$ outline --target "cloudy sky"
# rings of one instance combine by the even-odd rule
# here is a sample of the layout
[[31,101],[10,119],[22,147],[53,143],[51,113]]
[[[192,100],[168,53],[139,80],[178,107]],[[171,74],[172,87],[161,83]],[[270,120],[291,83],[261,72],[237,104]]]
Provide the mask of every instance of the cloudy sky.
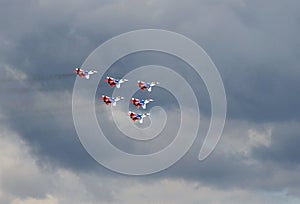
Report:
[[[0,7],[0,165],[0,204],[58,204],[80,203],[84,204],[113,203],[203,203],[211,204],[254,203],[294,204],[300,203],[300,151],[298,147],[300,143],[300,88],[299,84],[300,76],[300,21],[299,2],[295,0],[192,0],[182,1],[160,0],[76,0],[51,1],[47,0],[0,0]],[[99,165],[86,151],[80,142],[75,130],[72,117],[72,89],[76,78],[71,74],[74,68],[80,66],[91,52],[108,39],[125,32],[146,28],[157,28],[173,31],[184,35],[201,45],[215,63],[223,80],[227,97],[228,109],[226,123],[222,137],[215,150],[206,160],[199,162],[197,157],[203,138],[202,132],[206,132],[210,114],[209,99],[201,81],[195,92],[199,100],[204,101],[200,105],[202,121],[199,136],[188,153],[172,167],[156,174],[145,176],[128,176],[115,173]],[[126,57],[117,63],[115,67],[141,66],[149,64],[154,60],[178,69],[185,66],[179,61],[161,53],[144,53]],[[117,137],[112,128],[109,139],[121,148],[129,151],[138,152],[143,149]],[[160,148],[172,139],[173,133],[167,138],[161,138],[160,142],[150,144],[145,149],[150,152]],[[106,110],[100,106],[98,120],[102,119]],[[162,100],[161,103],[168,109],[170,102]],[[178,116],[174,110],[170,108],[169,113]],[[160,95],[169,95],[167,91]],[[172,107],[178,107],[171,101]]]

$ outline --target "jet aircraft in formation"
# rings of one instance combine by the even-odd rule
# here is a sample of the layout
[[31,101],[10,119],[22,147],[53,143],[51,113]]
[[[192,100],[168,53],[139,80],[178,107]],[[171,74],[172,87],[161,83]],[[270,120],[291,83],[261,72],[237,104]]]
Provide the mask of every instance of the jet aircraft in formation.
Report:
[[102,100],[108,107],[111,103],[113,106],[116,106],[116,103],[121,100],[125,98],[120,96],[116,97],[110,97],[105,95],[101,95],[103,96],[99,99]]
[[[126,79],[116,79],[112,77],[108,76],[107,75],[105,82],[107,82],[108,83],[110,87],[115,88],[113,87],[120,88],[123,83],[129,81]],[[147,104],[153,101],[153,99],[141,99],[133,98],[129,101],[138,109],[141,107],[144,109],[146,109]],[[111,97],[104,95],[99,99],[101,100],[108,106],[112,104],[112,106],[116,106],[117,102],[125,98],[120,96],[116,97]],[[132,119],[134,123],[136,122],[143,123],[143,119],[151,114],[147,113],[137,113],[129,111],[128,116]],[[90,79],[90,76],[98,72],[94,70],[85,70],[78,68],[76,68],[74,72],[76,74],[81,78]],[[146,90],[150,93],[152,91],[152,87],[157,85],[160,83],[158,82],[148,82],[138,81],[138,86],[142,91]]]
[[151,92],[152,91],[152,87],[157,85],[160,83],[158,82],[148,82],[138,81],[138,88],[139,86],[142,91],[147,90],[149,91],[147,92]]
[[94,70],[87,71],[89,70],[85,70],[78,68],[77,67],[74,71],[75,75],[76,74],[81,78],[85,77],[83,78],[89,79],[90,77],[90,75],[92,75],[98,72]]
[[148,113],[140,114],[133,112],[129,111],[128,116],[129,114],[129,116],[134,122],[134,123],[138,121],[141,125],[143,123],[143,119],[148,116],[150,116],[150,114]]
[[144,109],[146,109],[146,105],[154,100],[152,99],[147,99],[143,100],[143,99],[132,98],[130,101],[130,103],[131,103],[136,106],[137,110],[138,109],[141,107]]
[[117,79],[107,76],[107,79],[104,81],[107,82],[112,88],[116,86],[118,88],[120,88],[121,84],[128,81],[127,79]]

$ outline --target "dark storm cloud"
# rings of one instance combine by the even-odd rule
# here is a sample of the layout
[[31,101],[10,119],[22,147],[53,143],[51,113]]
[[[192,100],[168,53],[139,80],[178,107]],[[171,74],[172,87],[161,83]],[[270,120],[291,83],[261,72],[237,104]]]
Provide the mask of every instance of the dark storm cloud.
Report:
[[[198,161],[197,158],[202,143],[200,139],[196,140],[188,154],[183,157],[180,161],[166,171],[154,175],[158,177],[182,178],[192,181],[198,181],[205,185],[223,189],[233,189],[237,188],[257,190],[262,189],[269,191],[279,191],[283,189],[288,189],[288,192],[297,196],[300,196],[300,180],[297,174],[300,168],[298,156],[299,152],[297,148],[299,137],[298,123],[281,125],[280,123],[269,124],[269,128],[272,128],[272,132],[270,142],[253,143],[248,130],[263,130],[265,125],[257,126],[253,124],[249,126],[239,122],[229,122],[219,143],[215,151],[208,158],[203,161]],[[268,140],[262,131],[261,133],[256,133],[260,139]]]
[[266,147],[267,146],[260,146],[253,149],[253,157],[264,162],[271,162],[284,167],[289,168],[292,166],[296,166],[300,164],[300,160],[299,156],[300,152],[299,148],[300,138],[300,128],[298,123],[293,123],[289,124],[284,124],[274,127],[271,141],[270,146]]
[[[283,4],[279,1],[273,1],[270,7],[265,0],[262,4],[257,1],[230,1],[226,4],[215,1],[211,2],[188,1],[184,3],[171,3],[167,1],[145,4],[134,2],[130,5],[117,2],[106,2],[96,3],[93,8],[83,1],[70,5],[66,3],[30,1],[22,6],[9,1],[4,4],[6,9],[2,13],[3,38],[5,62],[21,69],[28,74],[39,72],[46,74],[54,72],[65,73],[80,65],[92,50],[102,42],[117,34],[135,29],[155,26],[180,32],[187,35],[204,47],[209,53],[219,69],[223,78],[229,103],[228,117],[258,121],[277,121],[299,119],[299,114],[295,114],[294,110],[299,102],[299,96],[293,93],[299,92],[298,80],[300,76],[298,67],[299,47],[299,38],[294,34],[299,32],[299,16],[294,1],[287,1]],[[52,84],[53,88],[66,87],[70,88],[71,84],[58,82]],[[277,15],[282,9],[290,11],[283,15]],[[13,23],[9,23],[3,19],[13,19]],[[140,12],[145,10],[145,14]]]
[[[299,80],[300,76],[299,61],[299,23],[300,15],[298,11],[300,4],[296,1],[238,1],[232,0],[227,3],[216,1],[188,1],[175,3],[171,1],[149,1],[148,4],[137,1],[123,3],[119,1],[35,1],[0,1],[0,22],[1,30],[0,37],[1,69],[7,65],[21,71],[29,77],[27,81],[23,80],[19,87],[33,91],[28,94],[13,96],[0,95],[2,109],[6,116],[6,123],[32,145],[35,154],[43,165],[43,160],[49,160],[51,164],[71,168],[75,171],[97,169],[96,163],[85,151],[79,141],[73,125],[71,110],[71,93],[74,81],[70,78],[66,80],[29,80],[31,76],[43,76],[48,77],[72,72],[74,68],[80,66],[93,49],[106,40],[118,34],[135,29],[154,27],[171,30],[184,34],[203,46],[216,64],[223,78],[228,100],[228,120],[236,119],[249,122],[252,127],[261,122],[286,122],[286,128],[274,129],[272,141],[270,147],[256,147],[251,156],[245,156],[239,152],[231,153],[216,152],[203,165],[194,161],[198,152],[194,149],[169,171],[159,174],[165,177],[171,176],[202,181],[207,184],[222,187],[262,187],[266,189],[284,189],[292,185],[290,180],[283,182],[290,172],[281,172],[281,166],[272,171],[272,162],[288,165],[297,166],[299,161],[296,156],[299,130],[293,125],[289,125],[288,121],[299,120],[299,95],[300,91]],[[16,89],[9,83],[2,82],[0,90]],[[234,140],[245,135],[241,134],[226,140]],[[237,128],[234,123],[226,128]],[[99,166],[101,172],[110,173]],[[205,103],[205,110],[209,116],[209,111]],[[20,83],[20,79],[14,79],[15,83]],[[275,176],[281,179],[276,181]],[[271,161],[270,164],[263,161]]]
[[[216,19],[217,27],[210,30],[215,36],[209,39],[205,43],[207,50],[217,65],[222,74],[224,81],[229,103],[228,117],[259,121],[281,121],[299,119],[299,114],[295,113],[299,99],[299,95],[295,94],[299,91],[298,81],[300,77],[298,57],[299,59],[299,38],[295,37],[299,30],[299,14],[296,9],[298,2],[294,1],[287,1],[283,3],[279,1],[274,1],[270,2],[266,1],[261,2],[255,1],[242,1],[243,5],[235,5],[227,10],[220,16],[216,15]],[[285,13],[282,15],[277,15],[277,13]]]

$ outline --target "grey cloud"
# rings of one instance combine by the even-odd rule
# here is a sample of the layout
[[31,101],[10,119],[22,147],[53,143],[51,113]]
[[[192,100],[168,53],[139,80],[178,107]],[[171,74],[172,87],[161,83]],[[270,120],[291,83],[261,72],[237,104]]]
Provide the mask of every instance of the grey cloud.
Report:
[[[4,26],[4,36],[15,44],[5,54],[7,63],[14,65],[30,74],[37,72],[48,74],[54,71],[59,73],[63,70],[70,70],[81,64],[90,51],[106,39],[123,32],[146,27],[156,27],[173,30],[187,35],[204,47],[212,57],[220,70],[224,81],[229,103],[228,117],[262,121],[298,120],[298,114],[293,113],[300,98],[292,92],[297,92],[299,74],[297,70],[298,42],[296,37],[298,16],[293,1],[284,2],[284,7],[290,11],[287,16],[275,14],[281,7],[281,1],[272,2],[272,7],[267,6],[265,1],[262,6],[257,2],[230,1],[227,5],[216,1],[210,2],[188,1],[184,3],[171,3],[167,1],[160,2],[152,1],[141,3],[135,1],[131,4],[125,4],[119,1],[99,3],[92,8],[89,4],[81,1],[73,5],[55,3],[50,2],[35,4],[34,0],[30,4],[26,4],[19,14],[11,17],[16,21],[16,26],[5,27],[8,23],[2,22]],[[49,85],[56,87],[72,87],[62,82],[56,82]],[[7,10],[16,10],[20,8],[7,3],[9,6]],[[22,23],[17,24],[22,17]],[[17,29],[22,29],[22,35]],[[28,11],[32,15],[26,15]]]
[[[47,160],[51,165],[65,167],[75,171],[93,171],[106,175],[116,175],[100,167],[86,152],[80,144],[73,126],[71,111],[71,94],[74,78],[63,80],[32,80],[35,76],[50,77],[54,74],[67,74],[82,63],[92,50],[106,40],[118,34],[131,30],[151,27],[172,30],[186,35],[204,47],[219,69],[224,81],[228,102],[228,123],[237,120],[247,123],[245,129],[271,123],[278,124],[283,122],[287,125],[275,127],[270,146],[252,147],[252,155],[245,155],[237,150],[238,146],[233,146],[233,153],[219,149],[204,163],[195,163],[198,147],[202,141],[198,141],[191,152],[169,170],[158,175],[157,178],[172,177],[201,181],[205,184],[225,188],[256,188],[274,190],[281,190],[291,187],[294,194],[299,191],[299,182],[296,178],[299,160],[296,156],[299,130],[289,121],[298,121],[299,87],[299,22],[298,2],[292,0],[286,1],[244,1],[232,0],[225,3],[218,1],[191,1],[182,2],[164,1],[125,1],[78,1],[70,3],[70,1],[1,1],[0,24],[1,28],[0,37],[1,67],[10,66],[27,74],[29,78],[23,82],[15,79],[8,82],[0,81],[1,109],[5,115],[3,124],[6,124],[28,141],[42,166]],[[202,102],[205,116],[210,114],[208,98],[202,83],[197,93]],[[220,141],[219,148],[228,140],[234,143],[242,137],[241,141],[247,141],[247,136],[244,132],[233,136],[229,135]],[[3,95],[1,90],[18,90],[19,87],[31,93]],[[128,65],[140,65],[158,57],[154,55],[147,60],[145,56],[140,62],[132,60]],[[158,60],[169,65],[183,65],[178,62]],[[228,129],[238,129],[240,124],[228,124]],[[192,72],[185,77],[193,79]],[[131,148],[126,143],[124,148]],[[167,100],[161,102],[167,105]],[[207,96],[201,98],[203,93]]]
[[271,141],[270,146],[259,146],[253,149],[253,157],[264,162],[273,162],[278,165],[282,165],[285,168],[291,168],[291,166],[298,166],[300,163],[299,154],[299,150],[298,145],[300,141],[299,134],[300,136],[300,131],[299,124],[295,122],[285,124],[280,124],[274,127]]

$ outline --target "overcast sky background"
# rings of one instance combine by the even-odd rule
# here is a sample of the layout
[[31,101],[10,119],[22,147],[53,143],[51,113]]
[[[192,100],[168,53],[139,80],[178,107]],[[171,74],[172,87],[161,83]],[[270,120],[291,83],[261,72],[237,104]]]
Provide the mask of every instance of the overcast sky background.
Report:
[[[300,85],[300,61],[300,2],[295,0],[199,0],[176,1],[166,0],[111,0],[75,0],[52,1],[48,0],[0,0],[0,7],[0,197],[0,204],[22,204],[119,203],[204,203],[211,204],[224,203],[293,204],[300,203],[300,150],[298,146],[300,142]],[[89,54],[103,42],[121,33],[143,28],[158,28],[177,32],[188,37],[202,46],[212,59],[219,70],[223,80],[228,100],[228,112],[224,133],[215,151],[204,161],[198,163],[197,158],[203,137],[197,139],[188,154],[171,168],[153,175],[141,177],[124,176],[110,171],[101,166],[92,159],[79,142],[73,123],[71,109],[71,99],[75,76],[70,75],[75,67],[80,66]],[[153,53],[133,56],[121,61],[120,65],[146,65],[151,59],[179,67],[180,62]],[[209,118],[209,103],[203,102],[203,133],[207,130],[207,122]],[[197,90],[203,94],[203,101],[209,100],[202,84]],[[120,147],[132,148],[113,137],[111,140],[120,143]]]

